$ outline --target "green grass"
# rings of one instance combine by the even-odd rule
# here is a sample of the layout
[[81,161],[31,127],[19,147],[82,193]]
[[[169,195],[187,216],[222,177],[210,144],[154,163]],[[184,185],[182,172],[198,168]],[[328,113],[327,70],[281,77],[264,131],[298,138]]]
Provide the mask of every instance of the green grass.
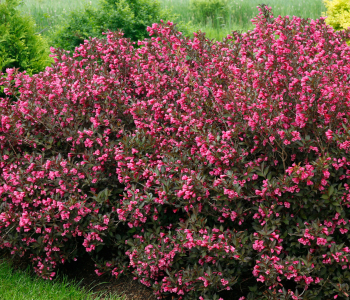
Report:
[[9,262],[4,259],[0,259],[0,299],[3,300],[66,300],[86,300],[99,299],[122,300],[123,298],[111,295],[95,294],[79,287],[77,283],[70,281],[68,281],[66,277],[61,277],[52,281],[48,281],[31,275],[29,270],[25,271],[14,271]]
[[37,27],[36,31],[41,33],[44,35],[48,32],[50,28],[60,23],[60,22],[64,22],[64,18],[66,14],[73,10],[78,10],[83,9],[87,5],[97,6],[98,0],[23,0],[23,1],[19,8],[22,12],[30,14],[34,19]]
[[326,10],[322,0],[254,0],[229,0],[229,8],[226,15],[226,22],[221,18],[214,17],[213,19],[208,18],[205,22],[200,23],[196,20],[193,12],[189,8],[190,0],[160,0],[163,7],[170,9],[175,13],[179,15],[178,19],[173,21],[183,21],[186,23],[190,21],[194,30],[199,29],[207,34],[208,37],[220,40],[228,34],[235,30],[247,31],[253,29],[251,21],[258,13],[257,5],[263,3],[273,8],[273,13],[275,17],[279,15],[284,16],[288,15],[291,16],[295,15],[299,17],[315,19],[319,18]]

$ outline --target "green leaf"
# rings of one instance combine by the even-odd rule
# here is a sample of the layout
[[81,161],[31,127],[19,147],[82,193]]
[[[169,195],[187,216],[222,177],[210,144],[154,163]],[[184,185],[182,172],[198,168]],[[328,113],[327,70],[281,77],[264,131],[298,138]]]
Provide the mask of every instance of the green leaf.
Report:
[[342,210],[340,206],[337,206],[335,210],[336,210],[336,213],[337,211],[340,215],[342,212]]
[[255,285],[253,286],[248,286],[249,290],[252,292],[258,291],[257,290],[257,286]]
[[268,173],[269,169],[269,168],[268,166],[264,171],[264,176],[265,178]]
[[328,196],[330,197],[334,192],[334,187],[332,186],[330,186],[328,190]]

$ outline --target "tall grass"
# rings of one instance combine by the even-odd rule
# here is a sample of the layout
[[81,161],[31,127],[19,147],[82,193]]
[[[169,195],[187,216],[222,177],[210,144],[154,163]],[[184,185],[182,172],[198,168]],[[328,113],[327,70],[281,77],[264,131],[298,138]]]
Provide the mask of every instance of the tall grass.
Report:
[[228,0],[229,9],[227,10],[225,20],[217,16],[212,19],[208,19],[204,22],[199,22],[196,20],[194,12],[189,9],[190,5],[190,0],[160,0],[163,7],[170,9],[178,15],[177,21],[191,22],[191,29],[197,30],[199,29],[207,34],[208,37],[220,40],[225,36],[235,30],[247,31],[254,28],[250,20],[258,14],[257,5],[263,3],[273,8],[273,13],[275,17],[279,15],[284,16],[288,15],[314,19],[319,18],[326,10],[322,0]]
[[50,28],[64,21],[66,14],[73,10],[79,10],[83,9],[87,5],[97,6],[98,0],[23,0],[19,8],[22,12],[30,14],[34,18],[36,25],[36,31],[44,35],[48,33]]

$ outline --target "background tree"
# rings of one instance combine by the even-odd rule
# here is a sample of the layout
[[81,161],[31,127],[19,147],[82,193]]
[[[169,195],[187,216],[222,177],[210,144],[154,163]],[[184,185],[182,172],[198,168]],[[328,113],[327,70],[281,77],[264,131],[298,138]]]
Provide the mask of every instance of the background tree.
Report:
[[0,71],[4,72],[8,68],[18,68],[22,71],[26,70],[28,74],[38,73],[51,64],[52,60],[49,56],[49,48],[47,43],[41,35],[35,33],[35,25],[33,20],[28,16],[22,14],[16,9],[20,2],[19,0],[2,0],[0,3]]

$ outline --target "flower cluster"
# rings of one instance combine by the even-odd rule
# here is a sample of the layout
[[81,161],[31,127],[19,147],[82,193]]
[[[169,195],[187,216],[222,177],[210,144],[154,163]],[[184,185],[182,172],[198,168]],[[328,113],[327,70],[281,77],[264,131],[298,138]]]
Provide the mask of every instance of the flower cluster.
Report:
[[218,299],[220,291],[234,289],[249,279],[249,289],[242,289],[241,299],[288,299],[346,297],[350,292],[346,282],[350,277],[349,249],[350,225],[348,217],[350,206],[350,48],[346,43],[350,32],[335,32],[323,19],[309,20],[293,17],[273,17],[269,8],[260,6],[260,13],[253,21],[255,29],[246,33],[234,32],[221,42],[209,41],[202,32],[195,33],[192,39],[184,37],[171,22],[155,24],[148,28],[150,38],[138,42],[138,47],[119,33],[108,32],[106,40],[91,39],[76,49],[72,58],[63,50],[52,49],[55,64],[44,72],[31,77],[10,69],[0,82],[7,97],[0,99],[0,233],[0,246],[17,255],[27,255],[32,261],[38,274],[45,278],[53,278],[57,264],[80,258],[83,252],[95,261],[97,274],[108,273],[114,276],[131,272],[135,279],[153,288],[158,297],[171,295],[178,299]]

